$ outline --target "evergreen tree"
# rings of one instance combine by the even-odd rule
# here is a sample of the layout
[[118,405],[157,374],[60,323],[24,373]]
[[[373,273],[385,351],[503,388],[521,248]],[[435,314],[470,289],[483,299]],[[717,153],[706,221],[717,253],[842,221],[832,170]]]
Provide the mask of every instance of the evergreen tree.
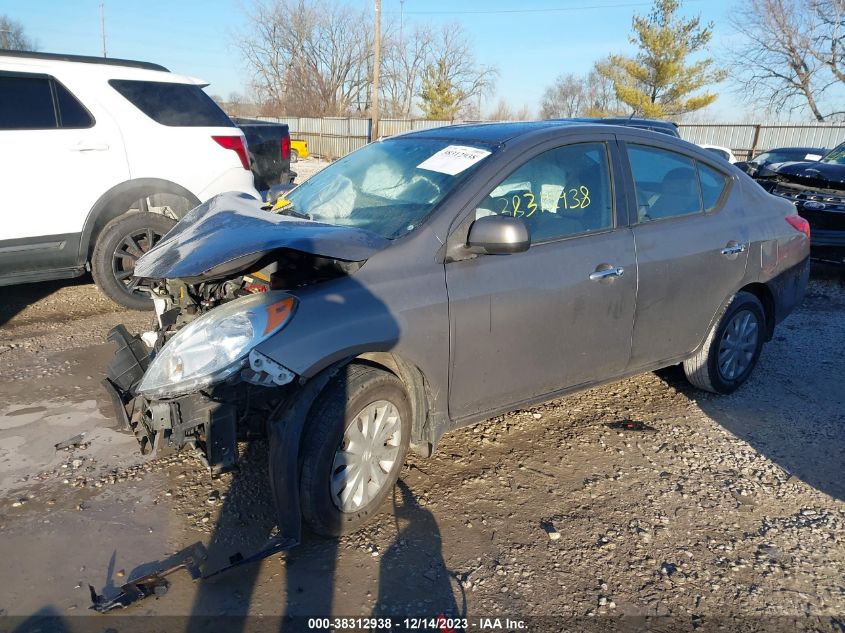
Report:
[[699,17],[686,19],[678,14],[679,0],[656,0],[649,16],[635,16],[630,41],[638,46],[639,52],[633,57],[614,55],[596,65],[596,70],[603,76],[612,81],[618,99],[631,108],[636,115],[658,118],[676,116],[703,108],[716,100],[717,94],[706,92],[696,94],[701,88],[725,79],[725,72],[713,68],[713,59],[707,58],[688,64],[687,57],[705,49],[712,36],[712,23],[702,25]]
[[420,96],[420,107],[426,119],[454,121],[468,97],[450,78],[446,60],[442,59],[424,69]]

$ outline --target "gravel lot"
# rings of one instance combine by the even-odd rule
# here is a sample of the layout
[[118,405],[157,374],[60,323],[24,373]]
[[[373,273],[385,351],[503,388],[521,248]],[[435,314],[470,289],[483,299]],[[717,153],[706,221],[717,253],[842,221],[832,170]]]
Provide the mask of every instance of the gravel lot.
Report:
[[[167,596],[135,606],[124,614],[200,615],[380,615],[462,613],[477,616],[665,616],[687,628],[715,622],[733,630],[796,630],[842,631],[845,626],[845,397],[845,291],[837,279],[814,278],[805,303],[776,332],[750,382],[728,398],[692,391],[674,369],[648,374],[477,424],[446,436],[433,459],[410,458],[390,503],[370,528],[336,542],[310,537],[294,551],[197,585],[178,573]],[[112,349],[101,341],[109,328],[122,321],[131,330],[147,329],[150,315],[116,309],[86,280],[0,288],[0,550],[6,571],[0,591],[0,615],[49,614],[72,618],[88,609],[87,583],[111,591],[136,572],[199,541],[209,549],[208,570],[236,551],[250,553],[273,529],[263,441],[242,446],[244,467],[238,473],[211,480],[193,456],[183,453],[145,461],[137,455],[134,439],[119,430],[98,380]],[[80,447],[56,452],[52,444],[84,432]],[[644,430],[620,430],[607,426],[624,419],[643,422]]]

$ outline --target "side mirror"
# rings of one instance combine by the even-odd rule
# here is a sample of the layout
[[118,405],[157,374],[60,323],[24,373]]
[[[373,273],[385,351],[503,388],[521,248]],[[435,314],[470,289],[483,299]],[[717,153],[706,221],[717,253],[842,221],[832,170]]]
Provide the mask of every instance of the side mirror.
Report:
[[509,254],[527,251],[531,244],[530,234],[527,226],[521,219],[508,216],[492,215],[480,218],[474,221],[470,227],[467,241],[467,245],[470,250],[477,253],[492,254]]
[[749,165],[748,161],[738,161],[734,163],[735,167],[746,173],[748,173],[750,165]]

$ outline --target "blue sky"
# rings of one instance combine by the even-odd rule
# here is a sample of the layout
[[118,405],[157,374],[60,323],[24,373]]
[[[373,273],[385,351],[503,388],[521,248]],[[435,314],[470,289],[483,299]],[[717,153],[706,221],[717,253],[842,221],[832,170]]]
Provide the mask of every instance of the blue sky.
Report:
[[[543,90],[562,72],[586,73],[594,61],[612,52],[631,52],[628,40],[633,13],[647,13],[649,0],[526,0],[517,3],[510,0],[404,0],[404,22],[461,22],[472,40],[478,61],[500,69],[495,93],[484,102],[484,109],[491,109],[501,97],[517,108],[526,103],[536,115]],[[244,9],[251,0],[105,0],[105,8],[108,56],[159,62],[176,72],[204,78],[210,82],[209,92],[226,97],[230,92],[242,92],[249,76],[233,41],[249,28]],[[43,51],[96,55],[102,54],[99,0],[4,0],[1,12],[22,23]],[[732,35],[726,19],[735,0],[685,0],[683,12],[715,23],[712,51],[722,50]],[[703,118],[718,120],[743,120],[755,117],[728,85],[719,86],[720,97]],[[384,16],[399,20],[400,0],[383,0]],[[371,9],[373,0],[347,0],[352,6]]]

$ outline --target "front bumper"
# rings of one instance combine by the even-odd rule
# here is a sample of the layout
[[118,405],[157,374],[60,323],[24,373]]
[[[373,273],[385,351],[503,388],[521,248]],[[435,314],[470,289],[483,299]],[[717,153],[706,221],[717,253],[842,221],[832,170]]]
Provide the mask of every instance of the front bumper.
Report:
[[107,339],[116,344],[115,354],[108,366],[103,384],[113,404],[117,418],[136,436],[142,454],[153,457],[164,447],[178,449],[187,445],[199,448],[212,474],[216,475],[234,468],[237,462],[237,395],[231,387],[220,389],[210,393],[198,393],[161,401],[149,400],[137,393],[137,387],[150,362],[149,350],[139,336],[130,334],[123,325],[118,325],[109,332]]

